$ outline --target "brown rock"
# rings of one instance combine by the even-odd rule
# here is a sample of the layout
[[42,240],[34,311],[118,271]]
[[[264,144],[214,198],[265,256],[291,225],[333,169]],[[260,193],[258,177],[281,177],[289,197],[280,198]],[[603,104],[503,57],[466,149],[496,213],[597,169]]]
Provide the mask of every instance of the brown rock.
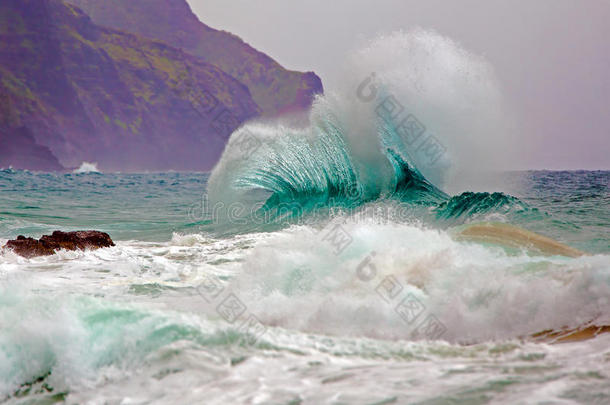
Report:
[[16,253],[27,258],[52,255],[58,250],[62,249],[69,250],[75,250],[96,249],[104,247],[110,247],[115,245],[110,237],[107,233],[96,231],[86,231],[66,232],[56,231],[51,235],[45,235],[39,240],[22,236],[18,236],[16,240],[12,240],[8,241],[4,248],[12,249]]

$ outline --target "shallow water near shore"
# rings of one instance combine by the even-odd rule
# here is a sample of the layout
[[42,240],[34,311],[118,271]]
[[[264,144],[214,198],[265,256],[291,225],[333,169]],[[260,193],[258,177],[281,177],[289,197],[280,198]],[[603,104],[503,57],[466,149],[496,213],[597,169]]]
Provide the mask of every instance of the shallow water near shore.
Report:
[[[5,250],[0,257],[0,399],[11,404],[270,403],[274,404],[497,403],[607,403],[610,399],[610,335],[581,342],[557,344],[542,343],[523,338],[542,330],[581,326],[588,323],[610,324],[609,172],[520,172],[503,174],[497,188],[518,199],[521,209],[475,215],[414,217],[390,215],[401,207],[389,200],[366,203],[358,212],[340,209],[310,221],[295,221],[226,233],[192,213],[201,203],[209,175],[196,173],[120,174],[38,174],[25,171],[0,171],[0,238],[3,242],[20,234],[37,237],[55,230],[95,229],[110,233],[118,246],[89,252],[62,252],[48,257],[25,259]],[[528,252],[454,239],[454,228],[482,220],[509,222],[592,254],[576,258],[537,256]],[[336,220],[353,241],[338,254],[324,233]],[[419,312],[397,310],[403,301],[422,304]],[[359,277],[368,259],[375,267],[374,277]],[[436,334],[426,335],[420,324],[433,318]],[[381,288],[391,275],[397,283],[391,295]]]

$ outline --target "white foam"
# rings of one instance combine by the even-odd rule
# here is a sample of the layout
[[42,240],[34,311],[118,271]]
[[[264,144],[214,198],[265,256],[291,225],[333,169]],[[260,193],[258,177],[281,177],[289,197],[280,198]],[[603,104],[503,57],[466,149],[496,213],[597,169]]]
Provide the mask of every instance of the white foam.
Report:
[[79,174],[88,173],[101,173],[97,166],[97,163],[87,162],[82,162],[80,167],[74,170],[73,173]]
[[[339,255],[335,255],[332,245],[317,230],[307,227],[294,227],[257,246],[245,259],[242,270],[234,285],[266,322],[294,329],[339,335],[364,336],[392,339],[410,339],[418,324],[427,316],[435,316],[447,329],[441,338],[454,342],[477,342],[493,339],[507,339],[525,336],[544,330],[578,326],[589,323],[609,324],[610,316],[606,309],[610,299],[610,257],[603,255],[574,258],[529,256],[524,253],[510,255],[500,248],[491,248],[471,243],[456,242],[446,233],[403,224],[348,223],[342,226],[354,241]],[[395,310],[401,300],[412,293],[426,308],[414,323],[404,322]],[[386,303],[375,290],[386,276],[395,276],[404,289],[395,300]],[[377,272],[373,280],[363,281],[358,276],[358,267],[369,257]]]
[[[524,252],[510,254],[501,249],[453,240],[449,233],[425,228],[420,225],[383,223],[373,219],[360,217],[348,219],[341,226],[354,241],[340,254],[335,254],[333,246],[318,227],[298,226],[272,233],[242,235],[224,239],[214,239],[198,235],[175,235],[168,243],[119,242],[116,247],[83,252],[60,252],[54,256],[26,259],[7,251],[0,255],[0,275],[4,277],[21,272],[35,274],[40,285],[121,299],[130,285],[156,285],[176,288],[195,287],[210,274],[229,278],[227,287],[236,290],[265,323],[303,331],[353,336],[368,336],[386,339],[411,339],[416,324],[406,324],[395,311],[398,301],[385,302],[375,290],[386,276],[395,276],[402,286],[401,299],[410,293],[426,307],[421,316],[434,315],[448,329],[441,337],[454,343],[516,338],[544,330],[579,326],[590,322],[610,324],[610,315],[606,309],[610,301],[610,257],[606,255],[586,256],[579,258],[529,256]],[[358,267],[369,257],[377,272],[372,280],[364,281],[358,277]],[[192,302],[176,303],[172,297],[172,304],[187,308]]]
[[[603,339],[567,347],[513,343],[510,339],[546,329],[581,324],[593,320],[608,324],[610,258],[606,254],[575,259],[508,254],[500,249],[454,241],[448,233],[411,224],[390,224],[364,217],[338,222],[354,241],[337,255],[320,227],[296,226],[282,231],[217,239],[196,235],[175,235],[168,243],[118,242],[116,247],[84,252],[66,252],[43,258],[25,259],[9,253],[0,255],[0,382],[0,396],[12,393],[22,383],[36,379],[52,368],[53,374],[45,380],[59,392],[66,388],[75,402],[96,399],[113,402],[130,399],[153,403],[161,395],[166,403],[183,403],[186,391],[190,400],[230,401],[256,391],[276,400],[299,395],[318,403],[332,397],[331,387],[363,387],[346,400],[357,403],[357,398],[380,400],[370,382],[370,372],[386,383],[386,394],[401,397],[405,392],[391,387],[416,370],[430,380],[412,384],[411,398],[428,398],[432,392],[430,385],[445,367],[454,371],[459,363],[466,369],[445,376],[445,383],[466,388],[504,376],[485,367],[475,372],[476,365],[492,364],[502,355],[511,367],[553,367],[559,361],[570,375],[599,368],[595,360],[604,349],[597,346]],[[268,358],[263,349],[253,350],[223,343],[239,325],[224,322],[216,312],[217,303],[209,304],[194,289],[211,275],[219,277],[228,292],[235,293],[267,328],[263,341],[275,348]],[[434,314],[447,329],[440,339],[468,343],[499,339],[502,343],[487,343],[468,347],[439,342],[411,342],[414,326],[404,323],[394,309],[397,303],[387,303],[374,291],[382,277],[393,274],[405,287],[401,297],[410,292],[425,305],[425,314]],[[156,331],[164,331],[167,325],[184,325],[207,334],[225,330],[209,339],[217,348],[202,347],[195,336],[148,352],[135,350],[145,342],[155,342]],[[534,398],[559,397],[577,384],[565,377],[559,386],[528,392]],[[358,265],[373,251],[377,277],[365,282],[357,276]],[[116,311],[118,324],[96,329],[108,311]],[[517,403],[523,399],[522,387],[505,393]],[[230,359],[245,357],[245,365],[229,366]],[[291,395],[279,390],[279,386],[295,386]],[[131,312],[139,321],[118,321]],[[276,364],[294,371],[274,372]],[[391,360],[392,367],[370,358]],[[255,383],[262,374],[268,383]],[[207,386],[205,393],[191,387]],[[342,377],[347,366],[351,377]],[[143,292],[132,291],[143,285]],[[309,377],[315,380],[302,386]]]

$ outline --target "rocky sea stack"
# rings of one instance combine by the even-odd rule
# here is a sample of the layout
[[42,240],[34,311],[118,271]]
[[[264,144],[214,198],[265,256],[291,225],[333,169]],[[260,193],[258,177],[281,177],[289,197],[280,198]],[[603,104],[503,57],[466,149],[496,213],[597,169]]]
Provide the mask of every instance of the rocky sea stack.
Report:
[[59,249],[72,250],[76,250],[95,249],[116,246],[107,233],[92,230],[90,231],[80,231],[70,232],[54,231],[52,235],[44,235],[38,240],[20,235],[17,239],[8,241],[4,248],[12,249],[16,253],[21,256],[28,258],[40,256],[47,256],[55,254]]

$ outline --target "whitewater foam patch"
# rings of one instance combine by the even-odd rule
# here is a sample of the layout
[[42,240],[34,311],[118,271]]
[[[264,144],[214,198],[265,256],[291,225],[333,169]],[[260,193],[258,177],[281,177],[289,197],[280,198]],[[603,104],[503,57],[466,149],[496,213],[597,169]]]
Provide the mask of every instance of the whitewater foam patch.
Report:
[[97,166],[97,163],[87,162],[82,162],[80,167],[74,170],[73,173],[77,174],[94,173],[101,173]]
[[38,381],[43,381],[46,387],[41,392],[65,393],[89,389],[107,382],[127,377],[145,365],[147,360],[165,347],[179,341],[190,341],[196,348],[208,344],[224,344],[222,336],[216,337],[220,325],[213,325],[193,315],[163,312],[136,304],[111,302],[89,297],[60,293],[37,284],[32,277],[4,280],[0,285],[0,327],[3,332],[0,336],[0,400],[10,397],[21,388],[33,385]]
[[[73,252],[29,260],[7,253],[0,255],[1,278],[19,274],[35,275],[38,287],[53,290],[67,289],[71,291],[120,299],[126,295],[134,302],[155,301],[216,318],[215,305],[203,310],[199,307],[206,301],[196,291],[213,276],[227,291],[233,291],[264,325],[338,336],[364,336],[393,340],[441,339],[456,343],[469,343],[525,337],[544,330],[580,327],[589,324],[610,324],[607,308],[610,301],[610,257],[601,254],[577,258],[531,255],[525,250],[508,249],[455,240],[452,232],[428,228],[416,221],[398,223],[382,221],[377,218],[336,216],[329,222],[295,226],[271,233],[246,234],[219,239],[198,235],[176,235],[167,243],[119,242],[115,248],[85,252]],[[419,328],[426,319],[436,332],[427,337]]]
[[[244,298],[250,309],[266,323],[299,330],[338,335],[365,336],[387,339],[439,339],[462,343],[525,337],[542,330],[580,327],[587,324],[609,324],[610,316],[606,309],[610,299],[610,257],[601,255],[576,258],[530,256],[525,252],[508,253],[502,249],[455,241],[448,233],[405,224],[352,223],[339,225],[352,242],[338,255],[332,240],[318,229],[304,226],[292,228],[259,245],[244,259],[243,270],[232,285]],[[426,327],[437,333],[429,337],[425,333]]]

